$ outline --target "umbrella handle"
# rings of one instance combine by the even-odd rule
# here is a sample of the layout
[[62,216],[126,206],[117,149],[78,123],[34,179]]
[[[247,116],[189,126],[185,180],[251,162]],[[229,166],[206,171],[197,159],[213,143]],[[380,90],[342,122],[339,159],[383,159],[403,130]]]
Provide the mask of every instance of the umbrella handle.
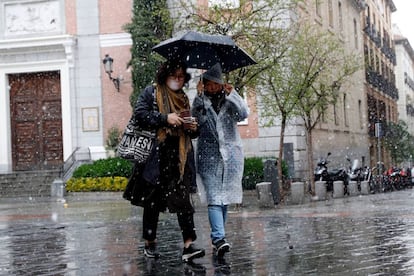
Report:
[[[204,101],[204,97],[202,97],[202,105],[203,103],[202,114],[205,115],[206,115],[205,105]],[[203,89],[200,93],[199,91],[199,96],[202,96],[204,93],[204,87],[203,85]],[[201,84],[203,81],[203,77],[201,74],[200,79]]]
[[[200,88],[200,91],[198,86],[200,85],[197,85],[197,92],[198,96],[202,96],[204,92],[204,84],[201,90]],[[200,83],[202,84],[203,82],[203,78],[201,74],[199,82]]]

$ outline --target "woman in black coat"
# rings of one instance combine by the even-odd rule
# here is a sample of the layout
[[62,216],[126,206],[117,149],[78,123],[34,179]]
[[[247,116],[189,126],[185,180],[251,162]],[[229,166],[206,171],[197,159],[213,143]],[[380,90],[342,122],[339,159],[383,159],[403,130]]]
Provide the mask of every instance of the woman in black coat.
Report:
[[158,258],[159,254],[156,245],[156,236],[159,213],[167,210],[172,213],[176,213],[182,233],[184,244],[182,259],[185,263],[193,259],[204,256],[204,250],[196,248],[192,243],[197,239],[193,219],[194,209],[191,203],[190,194],[194,189],[195,183],[195,171],[194,154],[191,139],[198,136],[197,122],[188,122],[184,120],[184,114],[189,112],[190,108],[189,100],[182,88],[190,79],[190,75],[186,71],[185,64],[175,61],[168,61],[159,68],[156,78],[156,85],[147,87],[140,95],[134,110],[135,119],[142,128],[156,131],[156,143],[150,156],[144,165],[135,165],[133,175],[123,196],[135,205],[144,207],[143,218],[143,232],[142,236],[145,241],[144,255],[151,258]]

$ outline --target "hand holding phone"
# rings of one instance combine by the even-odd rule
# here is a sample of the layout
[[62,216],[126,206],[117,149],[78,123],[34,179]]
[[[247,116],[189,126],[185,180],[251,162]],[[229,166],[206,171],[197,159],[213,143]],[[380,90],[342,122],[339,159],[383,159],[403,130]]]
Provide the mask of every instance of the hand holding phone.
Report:
[[203,93],[204,89],[204,85],[201,78],[200,78],[199,82],[197,84],[197,92],[198,96],[201,96]]

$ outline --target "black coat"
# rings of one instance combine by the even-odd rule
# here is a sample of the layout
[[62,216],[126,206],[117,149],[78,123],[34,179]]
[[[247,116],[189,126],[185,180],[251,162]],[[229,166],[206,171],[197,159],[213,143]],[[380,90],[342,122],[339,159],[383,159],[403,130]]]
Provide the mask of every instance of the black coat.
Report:
[[[190,193],[195,191],[196,184],[195,179],[195,165],[194,152],[192,147],[188,153],[183,180],[179,181],[180,178],[178,164],[179,164],[178,149],[178,137],[171,137],[169,135],[163,143],[155,143],[153,150],[146,163],[141,165],[136,164],[123,196],[134,205],[140,206],[144,206],[148,204],[155,204],[160,211],[165,211],[167,207],[170,212],[194,212],[190,199]],[[159,112],[154,99],[154,86],[148,86],[140,95],[134,109],[134,116],[141,128],[156,130],[163,127],[168,127],[167,119],[167,115]],[[199,134],[187,132],[193,139]]]

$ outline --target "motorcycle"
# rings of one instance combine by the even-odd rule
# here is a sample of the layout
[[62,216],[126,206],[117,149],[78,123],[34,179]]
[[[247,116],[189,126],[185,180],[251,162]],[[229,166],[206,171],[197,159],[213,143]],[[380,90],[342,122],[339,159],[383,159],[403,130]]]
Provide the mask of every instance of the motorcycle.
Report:
[[388,181],[385,183],[388,185],[384,185],[384,192],[387,191],[399,190],[403,189],[407,187],[407,183],[406,178],[407,180],[407,174],[405,170],[400,168],[394,167],[392,167],[383,173]]
[[347,171],[345,168],[341,168],[333,170],[328,170],[328,166],[327,165],[329,162],[328,157],[332,154],[329,151],[326,158],[320,158],[314,171],[314,180],[317,181],[326,181],[327,191],[333,191],[333,182],[336,181],[343,181],[344,183],[344,194],[350,194],[348,193],[348,189],[349,177]]

